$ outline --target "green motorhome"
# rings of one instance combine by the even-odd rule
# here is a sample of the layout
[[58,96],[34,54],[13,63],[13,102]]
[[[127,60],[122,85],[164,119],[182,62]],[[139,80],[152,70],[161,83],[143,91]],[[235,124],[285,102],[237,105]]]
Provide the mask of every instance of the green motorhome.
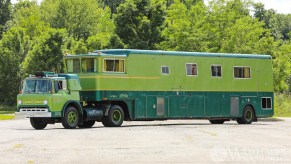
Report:
[[[22,94],[18,94],[18,115],[24,115],[29,117],[33,128],[42,129],[49,123],[61,122],[65,128],[92,127],[96,121],[102,122],[104,126],[111,127],[120,126],[124,121],[137,121],[179,119],[207,119],[213,124],[220,124],[230,120],[235,120],[240,124],[250,124],[258,118],[273,116],[273,85],[272,58],[268,55],[234,54],[190,52],[142,50],[120,49],[111,49],[107,50],[98,50],[90,54],[70,55],[64,56],[66,74],[56,74],[43,72],[38,75],[32,76],[25,79]],[[45,92],[37,93],[37,87],[43,88]],[[28,88],[33,88],[33,92],[30,92]]]

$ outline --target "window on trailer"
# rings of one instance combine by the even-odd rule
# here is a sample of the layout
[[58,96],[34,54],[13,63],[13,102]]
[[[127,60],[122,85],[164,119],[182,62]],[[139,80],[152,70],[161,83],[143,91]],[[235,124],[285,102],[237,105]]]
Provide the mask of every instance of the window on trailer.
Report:
[[234,67],[234,78],[251,78],[251,68],[249,66],[245,66],[239,67],[235,66],[237,67]]
[[167,66],[162,66],[161,68],[162,74],[168,75],[169,73],[169,67]]
[[96,59],[92,58],[85,58],[87,59],[82,59],[81,63],[82,61],[82,72],[95,72],[94,67],[94,60]]
[[67,72],[70,73],[79,73],[80,71],[80,60],[78,59],[68,59],[66,60]]
[[193,63],[189,63],[191,64],[186,64],[186,72],[187,76],[196,76],[198,73],[197,64]]
[[221,65],[211,65],[211,76],[214,77],[221,77],[222,76],[221,69]]
[[124,60],[120,59],[104,59],[104,72],[119,72],[124,73],[125,71],[125,66],[124,62],[125,64]]

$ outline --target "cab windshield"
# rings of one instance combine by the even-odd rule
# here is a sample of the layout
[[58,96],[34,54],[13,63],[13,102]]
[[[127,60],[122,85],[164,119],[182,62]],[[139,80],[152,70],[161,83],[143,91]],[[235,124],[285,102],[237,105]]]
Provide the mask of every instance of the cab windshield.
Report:
[[51,81],[47,79],[28,79],[24,81],[24,83],[23,92],[27,94],[36,93],[42,94],[45,93],[51,93],[52,87]]

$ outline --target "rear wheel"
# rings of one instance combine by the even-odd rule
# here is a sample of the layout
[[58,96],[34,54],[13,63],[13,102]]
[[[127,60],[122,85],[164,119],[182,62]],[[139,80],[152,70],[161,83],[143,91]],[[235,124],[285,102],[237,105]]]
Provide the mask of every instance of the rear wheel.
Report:
[[210,120],[208,121],[212,124],[222,124],[226,121],[224,120]]
[[104,116],[104,118],[102,120],[102,124],[107,127],[117,127],[121,126],[124,120],[124,113],[121,107],[117,105],[114,105],[110,107],[108,114],[108,116]]
[[93,120],[89,120],[91,121],[85,121],[84,120],[83,125],[78,125],[79,128],[91,128],[95,123],[95,121]]
[[30,122],[33,128],[37,130],[39,130],[43,129],[47,126],[48,122],[46,118],[30,118]]
[[79,114],[76,108],[72,106],[69,106],[66,110],[63,118],[62,119],[62,124],[64,128],[68,129],[72,129],[76,128],[79,122]]
[[255,117],[255,114],[253,108],[250,106],[246,106],[243,111],[243,115],[242,117],[237,119],[238,124],[250,124],[254,121]]

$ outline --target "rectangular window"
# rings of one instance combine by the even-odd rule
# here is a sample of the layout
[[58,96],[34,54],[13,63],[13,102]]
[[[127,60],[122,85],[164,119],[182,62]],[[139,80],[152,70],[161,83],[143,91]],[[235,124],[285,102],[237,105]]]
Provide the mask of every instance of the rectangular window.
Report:
[[198,73],[197,64],[196,64],[190,63],[192,64],[186,64],[186,75],[189,76],[196,76]]
[[169,67],[167,66],[162,66],[161,68],[162,74],[168,75],[169,73]]
[[95,59],[93,58],[89,58],[85,59],[82,59],[81,63],[82,61],[82,72],[95,72],[94,67],[94,63]]
[[80,60],[78,59],[68,59],[66,60],[67,72],[70,73],[79,73],[80,71]]
[[251,68],[249,67],[234,67],[234,78],[251,78]]
[[211,65],[211,76],[214,77],[221,77],[222,76],[221,69],[221,65]]
[[270,97],[264,97],[260,100],[262,100],[261,103],[262,108],[265,109],[272,109],[272,98]]
[[117,59],[104,59],[104,72],[120,72],[124,73],[125,71],[125,60]]

